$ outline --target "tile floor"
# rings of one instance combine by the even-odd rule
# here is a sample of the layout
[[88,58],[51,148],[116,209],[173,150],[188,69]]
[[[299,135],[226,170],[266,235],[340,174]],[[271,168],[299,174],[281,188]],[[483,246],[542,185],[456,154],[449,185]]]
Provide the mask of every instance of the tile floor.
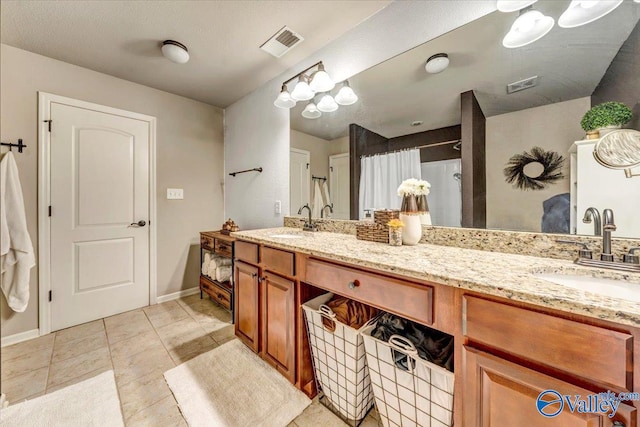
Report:
[[[124,418],[126,426],[187,426],[163,375],[165,371],[234,338],[234,333],[229,312],[207,299],[200,299],[198,294],[180,299],[128,312],[59,331],[45,336],[1,349],[1,386],[10,404],[49,393],[92,377],[107,370],[114,370]],[[290,427],[334,427],[345,425],[323,405],[315,402],[291,423]],[[374,410],[360,426],[369,427],[378,426],[377,416]]]

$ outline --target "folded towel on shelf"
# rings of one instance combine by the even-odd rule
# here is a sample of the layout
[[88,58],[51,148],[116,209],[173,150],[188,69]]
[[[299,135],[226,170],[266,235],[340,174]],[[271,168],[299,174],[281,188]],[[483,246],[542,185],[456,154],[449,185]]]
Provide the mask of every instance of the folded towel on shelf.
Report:
[[203,275],[209,275],[209,266],[211,259],[211,255],[209,252],[205,252],[204,254],[202,268],[201,266],[201,271]]
[[219,282],[225,282],[230,280],[232,272],[231,266],[220,266],[222,267],[218,267],[215,271],[215,279]]
[[215,278],[216,270],[217,268],[231,265],[231,259],[219,256],[220,255],[212,255],[209,265],[208,272],[208,276]]

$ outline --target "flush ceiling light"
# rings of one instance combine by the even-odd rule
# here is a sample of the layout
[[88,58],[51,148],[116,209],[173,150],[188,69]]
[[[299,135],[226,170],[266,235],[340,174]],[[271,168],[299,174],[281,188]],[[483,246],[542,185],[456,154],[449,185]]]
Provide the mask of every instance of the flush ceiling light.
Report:
[[299,80],[291,94],[291,98],[296,101],[304,101],[312,99],[315,93],[310,87],[308,83],[308,77],[304,74],[300,74]]
[[322,112],[332,112],[336,111],[339,107],[338,105],[332,96],[328,94],[325,94],[317,105],[318,110]]
[[428,73],[435,74],[439,73],[443,71],[448,67],[449,63],[449,59],[447,53],[439,53],[429,57],[425,65],[425,69]]
[[161,46],[162,53],[165,57],[173,62],[180,64],[186,63],[189,59],[189,55],[188,50],[186,46],[176,41],[172,40],[166,40],[162,42],[162,48]]
[[529,7],[520,11],[520,14],[503,40],[503,46],[507,48],[516,48],[524,46],[534,42],[538,40],[548,33],[553,27],[555,23],[554,18],[544,15],[531,7]]
[[572,0],[568,8],[560,17],[558,21],[558,25],[563,28],[572,28],[584,25],[592,22],[606,15],[614,10],[621,4],[623,0]]
[[308,119],[315,119],[319,118],[322,114],[318,109],[315,103],[312,101],[306,106],[302,113],[302,116]]
[[335,87],[335,83],[324,69],[324,66],[321,62],[318,66],[318,70],[311,75],[310,88],[315,92],[326,92],[330,91]]
[[280,93],[274,102],[274,106],[281,108],[290,109],[296,105],[296,100],[292,99],[287,89],[287,86],[283,84],[282,88]]
[[522,9],[535,3],[538,0],[497,0],[497,9],[501,12],[514,12]]
[[345,81],[342,87],[336,95],[334,99],[337,104],[345,106],[353,104],[359,100],[352,88],[350,88],[348,81]]

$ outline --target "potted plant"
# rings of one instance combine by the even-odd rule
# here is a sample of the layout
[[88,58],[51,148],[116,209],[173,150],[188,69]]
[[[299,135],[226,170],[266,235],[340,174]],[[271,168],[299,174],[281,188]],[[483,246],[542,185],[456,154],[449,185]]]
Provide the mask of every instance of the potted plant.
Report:
[[620,102],[606,102],[592,107],[583,117],[581,121],[581,126],[588,136],[598,131],[601,136],[611,130],[616,129],[629,122],[632,118],[632,111],[628,106]]
[[[398,189],[398,195],[403,198],[400,211],[400,219],[405,225],[402,235],[402,241],[404,245],[414,245],[418,243],[422,236],[421,219],[421,215],[427,213],[419,209],[428,209],[426,202],[426,196],[429,192],[430,184],[426,181],[411,178],[402,182]],[[424,203],[417,203],[424,196]]]

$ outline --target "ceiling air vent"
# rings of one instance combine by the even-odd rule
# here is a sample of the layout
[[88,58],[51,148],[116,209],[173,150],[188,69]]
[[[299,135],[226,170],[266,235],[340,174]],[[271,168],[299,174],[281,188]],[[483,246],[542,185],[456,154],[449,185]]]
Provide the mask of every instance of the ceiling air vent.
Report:
[[304,39],[301,35],[297,33],[285,26],[262,45],[259,48],[263,50],[277,58],[281,57]]
[[511,83],[507,85],[507,93],[510,94],[527,89],[537,86],[539,82],[539,76],[533,76],[516,82]]

